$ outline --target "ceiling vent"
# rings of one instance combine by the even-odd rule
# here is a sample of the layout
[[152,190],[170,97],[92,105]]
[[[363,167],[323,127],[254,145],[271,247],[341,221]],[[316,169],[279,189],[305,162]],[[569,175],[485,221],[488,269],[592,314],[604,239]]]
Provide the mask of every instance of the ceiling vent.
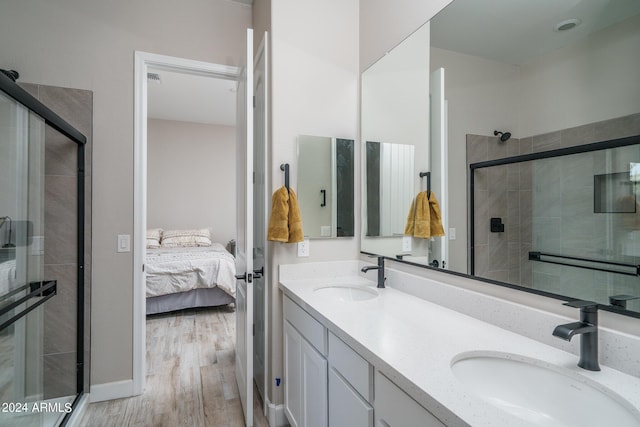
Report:
[[161,78],[159,74],[158,73],[154,73],[148,72],[147,75],[148,81],[151,82],[158,84],[161,84]]

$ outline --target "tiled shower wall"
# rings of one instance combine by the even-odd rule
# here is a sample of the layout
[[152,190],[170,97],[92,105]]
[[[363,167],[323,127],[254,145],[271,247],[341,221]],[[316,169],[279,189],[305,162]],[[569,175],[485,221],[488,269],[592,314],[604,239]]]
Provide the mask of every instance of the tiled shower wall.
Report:
[[[532,284],[530,264],[525,261],[531,248],[531,221],[532,176],[530,163],[527,162],[475,170],[475,211],[474,220],[475,242],[475,275],[505,282],[527,286]],[[505,142],[494,136],[467,135],[467,165],[478,162],[532,153],[532,138],[512,138]],[[504,232],[490,232],[490,219],[494,217],[500,217],[505,227]]]
[[[76,394],[77,285],[77,192],[77,145],[47,125],[45,135],[45,280],[57,279],[57,295],[44,305],[44,399]],[[90,380],[91,237],[91,211],[92,91],[28,84],[20,85],[88,138],[85,150],[85,263],[84,268],[85,310],[84,333],[84,389],[88,392]]]
[[[562,212],[576,212],[578,205],[588,205],[591,212],[593,204],[593,174],[607,172],[598,167],[599,156],[595,153],[575,163],[566,158],[556,158],[533,162],[527,162],[477,170],[475,177],[475,261],[475,275],[521,285],[539,287],[534,283],[544,283],[548,291],[569,294],[568,286],[582,286],[589,279],[593,280],[593,271],[574,268],[568,268],[528,261],[528,253],[531,249],[558,252],[572,244],[577,249],[593,246],[596,239],[592,232],[597,229],[597,224],[579,224],[593,219],[578,218],[574,215],[564,218],[565,232],[558,228],[562,221]],[[616,139],[640,134],[640,113],[521,139],[513,138],[503,144],[498,138],[478,135],[467,135],[467,165],[477,162]],[[505,224],[505,233],[489,233],[489,221],[490,217],[502,217]],[[600,299],[614,291],[610,284],[591,298]],[[624,288],[618,282],[625,279],[616,274],[613,287]],[[598,255],[579,252],[582,256]],[[563,186],[569,190],[559,194]],[[601,283],[609,283],[613,280],[602,280]]]

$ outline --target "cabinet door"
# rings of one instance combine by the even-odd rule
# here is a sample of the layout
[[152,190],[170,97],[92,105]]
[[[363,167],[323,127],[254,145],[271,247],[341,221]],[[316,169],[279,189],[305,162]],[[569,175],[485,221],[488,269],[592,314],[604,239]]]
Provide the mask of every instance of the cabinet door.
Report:
[[415,426],[434,427],[446,427],[438,419],[420,405],[383,375],[376,371],[374,382],[375,392],[375,418],[377,427],[411,427]]
[[327,363],[326,359],[305,340],[302,340],[302,388],[303,424],[299,427],[326,427],[328,424],[328,407],[327,400],[328,396]]
[[359,427],[373,427],[373,409],[334,369],[329,369],[329,422],[331,426],[340,427],[340,426]]
[[284,321],[284,343],[285,347],[284,355],[285,359],[284,370],[285,412],[286,416],[293,427],[302,427],[302,392],[301,388],[302,368],[302,344],[303,340],[300,334],[291,325],[288,321]]

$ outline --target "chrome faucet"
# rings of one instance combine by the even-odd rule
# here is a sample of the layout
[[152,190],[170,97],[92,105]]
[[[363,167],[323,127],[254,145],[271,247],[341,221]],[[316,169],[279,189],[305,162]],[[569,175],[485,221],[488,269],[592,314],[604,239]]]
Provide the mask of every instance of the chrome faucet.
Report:
[[597,313],[598,303],[590,301],[576,300],[565,303],[564,305],[580,309],[580,321],[557,326],[553,331],[553,335],[568,341],[575,335],[581,335],[580,350],[580,358],[578,364],[581,368],[593,371],[600,371],[598,360],[598,338]]
[[378,266],[365,266],[360,270],[365,273],[371,270],[378,270],[377,279],[377,288],[385,288],[385,284],[384,263],[384,256],[378,256]]

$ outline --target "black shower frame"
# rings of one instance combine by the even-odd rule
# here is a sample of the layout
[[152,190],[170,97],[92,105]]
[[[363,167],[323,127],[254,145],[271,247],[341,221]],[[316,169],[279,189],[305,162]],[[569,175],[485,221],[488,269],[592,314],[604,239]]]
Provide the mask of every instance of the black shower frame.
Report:
[[[512,164],[536,160],[546,159],[563,156],[597,151],[640,144],[640,135],[626,137],[570,147],[544,151],[474,163],[469,165],[469,251],[469,275],[475,276],[475,218],[474,214],[475,202],[475,185],[474,187],[475,176],[474,172],[478,169]],[[601,305],[600,308],[610,311],[617,312],[633,317],[640,317],[640,314],[625,310],[621,311],[613,307]],[[537,294],[559,298],[557,295],[543,291],[527,288],[526,291]],[[508,287],[512,287],[516,289],[523,289],[521,286],[499,282],[495,282]]]
[[0,72],[0,90],[42,118],[45,123],[58,131],[76,143],[77,147],[77,252],[76,260],[77,264],[77,307],[76,368],[76,396],[72,404],[72,412],[66,413],[60,425],[66,425],[84,394],[84,368],[85,364],[84,357],[85,352],[84,345],[85,306],[84,296],[85,230],[85,147],[88,140],[84,135],[5,75]]

